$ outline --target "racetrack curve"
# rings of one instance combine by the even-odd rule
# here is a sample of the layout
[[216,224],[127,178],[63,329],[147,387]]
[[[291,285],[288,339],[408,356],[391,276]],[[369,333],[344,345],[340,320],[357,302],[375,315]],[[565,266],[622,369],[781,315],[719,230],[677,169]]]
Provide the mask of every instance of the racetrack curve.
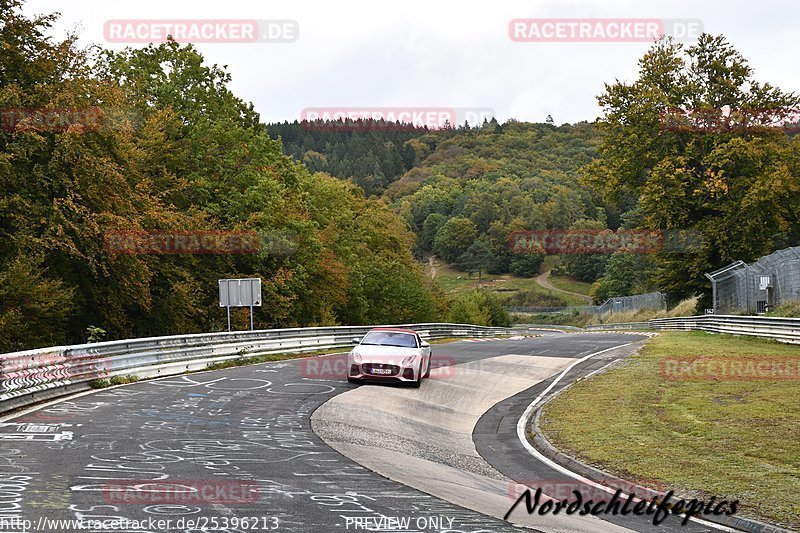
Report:
[[[419,388],[347,384],[334,357],[273,362],[148,381],[81,395],[19,414],[0,425],[0,518],[19,515],[34,522],[33,531],[43,531],[41,519],[172,520],[173,531],[224,531],[363,531],[364,524],[403,527],[403,523],[385,522],[389,518],[409,519],[403,531],[480,532],[528,531],[497,518],[510,507],[509,480],[553,479],[557,476],[527,453],[510,427],[551,379],[575,359],[600,350],[643,340],[638,336],[609,334],[547,334],[543,337],[434,345],[434,356],[442,366]],[[510,521],[544,531],[652,531],[646,517],[609,522],[581,517],[529,517],[519,508]],[[605,353],[576,367],[565,383],[631,351],[630,347]],[[217,489],[216,495],[177,494],[155,484],[179,481],[192,490]],[[659,526],[659,531],[707,531],[697,523],[683,528],[670,521]],[[247,526],[230,527],[234,519],[251,518]],[[135,529],[106,528],[93,531],[131,531]],[[134,531],[164,531],[159,526]],[[328,443],[312,430],[312,412],[315,427]]]

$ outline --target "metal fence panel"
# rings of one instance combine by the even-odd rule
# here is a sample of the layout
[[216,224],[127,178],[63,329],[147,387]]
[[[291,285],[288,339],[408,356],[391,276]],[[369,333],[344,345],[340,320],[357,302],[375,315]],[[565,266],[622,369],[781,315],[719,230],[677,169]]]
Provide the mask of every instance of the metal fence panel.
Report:
[[740,313],[744,314],[763,313],[787,301],[800,299],[800,247],[792,247],[772,253],[749,265],[740,260],[705,276],[712,282],[712,299],[715,314],[727,314]]

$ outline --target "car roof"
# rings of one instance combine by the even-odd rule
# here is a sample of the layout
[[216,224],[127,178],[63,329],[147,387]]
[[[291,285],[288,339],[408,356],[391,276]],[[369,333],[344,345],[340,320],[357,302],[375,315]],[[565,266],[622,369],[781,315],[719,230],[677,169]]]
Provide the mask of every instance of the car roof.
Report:
[[380,328],[374,328],[369,331],[387,331],[403,333],[412,334],[416,335],[417,332],[413,330],[409,329],[395,328],[387,327],[384,327]]

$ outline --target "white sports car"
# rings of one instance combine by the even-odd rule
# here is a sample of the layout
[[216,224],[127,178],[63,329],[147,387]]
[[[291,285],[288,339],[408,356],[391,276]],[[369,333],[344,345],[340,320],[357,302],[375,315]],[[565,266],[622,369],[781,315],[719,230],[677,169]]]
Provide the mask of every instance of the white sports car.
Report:
[[371,381],[375,382],[388,381],[409,383],[414,387],[419,387],[423,378],[427,378],[430,373],[431,350],[430,344],[422,340],[414,330],[391,328],[374,328],[362,339],[352,339],[356,345],[348,355],[348,381],[352,382]]

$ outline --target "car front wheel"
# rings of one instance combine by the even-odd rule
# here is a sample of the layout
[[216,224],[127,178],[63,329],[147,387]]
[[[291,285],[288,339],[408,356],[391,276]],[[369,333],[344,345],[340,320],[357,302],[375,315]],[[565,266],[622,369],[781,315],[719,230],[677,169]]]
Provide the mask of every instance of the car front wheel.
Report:
[[417,379],[411,382],[410,381],[411,387],[415,388],[419,388],[421,385],[422,377],[423,379],[422,372],[422,362],[420,362],[420,366],[417,373]]

